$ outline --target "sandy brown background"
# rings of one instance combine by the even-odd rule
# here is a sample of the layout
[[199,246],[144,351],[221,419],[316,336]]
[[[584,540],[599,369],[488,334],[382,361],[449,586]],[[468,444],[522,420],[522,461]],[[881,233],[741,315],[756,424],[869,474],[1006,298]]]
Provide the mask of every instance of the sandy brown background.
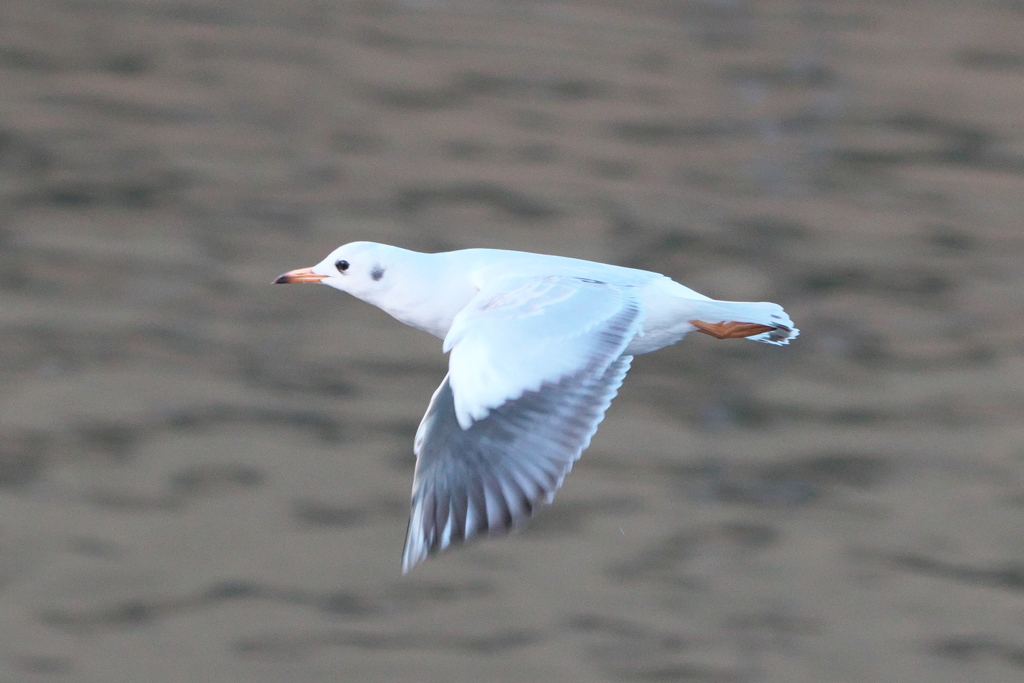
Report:
[[[985,682],[1024,678],[1024,4],[1018,1],[827,2],[390,0],[5,0],[0,7],[0,675],[2,683],[429,681]],[[358,238],[429,250],[493,246],[557,253],[658,270],[716,298],[781,301],[804,331],[790,348],[697,338],[638,360],[593,444],[550,507],[519,537],[467,547],[400,576],[416,424],[446,366],[438,342],[326,287],[270,287],[272,278]]]

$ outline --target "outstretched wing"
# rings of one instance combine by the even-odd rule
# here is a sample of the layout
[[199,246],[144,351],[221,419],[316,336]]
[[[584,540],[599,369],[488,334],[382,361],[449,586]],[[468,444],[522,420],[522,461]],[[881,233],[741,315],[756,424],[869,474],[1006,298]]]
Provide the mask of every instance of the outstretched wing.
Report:
[[591,439],[624,378],[633,357],[623,355],[601,373],[583,372],[504,404],[466,430],[461,429],[455,415],[453,396],[448,376],[436,391],[421,426],[409,524],[403,558],[403,573],[407,572],[430,554],[478,536],[504,534],[529,520],[540,500],[550,503],[562,481]]
[[[568,278],[537,278],[500,293],[483,293],[457,319],[448,338],[454,340],[449,374],[435,393],[417,433],[415,448],[417,459],[410,520],[403,561],[404,573],[434,552],[475,536],[503,534],[528,520],[541,500],[550,502],[569,470],[586,448],[628,371],[632,357],[620,355],[639,329],[643,312],[630,290],[591,281]],[[480,380],[466,363],[479,363]],[[460,388],[469,394],[460,399]]]

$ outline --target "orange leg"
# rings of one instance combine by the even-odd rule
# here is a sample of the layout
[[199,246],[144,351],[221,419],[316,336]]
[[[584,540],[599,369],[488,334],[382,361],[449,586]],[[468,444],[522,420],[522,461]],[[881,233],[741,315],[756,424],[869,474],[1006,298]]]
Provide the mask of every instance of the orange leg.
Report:
[[771,331],[776,328],[770,326],[753,323],[749,323],[729,321],[714,324],[692,319],[689,323],[696,327],[698,331],[719,339],[743,338]]

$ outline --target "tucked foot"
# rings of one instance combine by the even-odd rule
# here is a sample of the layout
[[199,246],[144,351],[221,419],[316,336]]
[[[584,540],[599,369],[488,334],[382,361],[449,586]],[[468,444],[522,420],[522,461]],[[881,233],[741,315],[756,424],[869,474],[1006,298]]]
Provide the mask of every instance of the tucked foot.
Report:
[[775,331],[777,328],[763,324],[729,321],[717,323],[709,323],[697,320],[690,320],[689,323],[696,327],[698,331],[716,338],[721,339],[743,338]]

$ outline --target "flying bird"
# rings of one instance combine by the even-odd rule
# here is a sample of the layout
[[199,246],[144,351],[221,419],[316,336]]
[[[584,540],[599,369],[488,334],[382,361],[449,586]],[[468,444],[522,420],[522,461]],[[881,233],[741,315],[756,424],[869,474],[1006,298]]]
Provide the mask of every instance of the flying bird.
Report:
[[503,534],[527,522],[541,501],[550,503],[568,471],[587,447],[629,369],[633,356],[674,344],[693,330],[721,339],[742,338],[784,346],[799,333],[782,307],[775,303],[716,301],[654,272],[556,256],[494,249],[470,249],[439,253],[422,253],[373,242],[355,242],[338,247],[316,266],[289,271],[273,281],[278,284],[312,282],[326,284],[376,306],[403,323],[443,339],[443,351],[449,354],[449,371],[432,398],[413,441],[416,458],[409,523],[402,561],[403,573],[452,544],[482,536]]

